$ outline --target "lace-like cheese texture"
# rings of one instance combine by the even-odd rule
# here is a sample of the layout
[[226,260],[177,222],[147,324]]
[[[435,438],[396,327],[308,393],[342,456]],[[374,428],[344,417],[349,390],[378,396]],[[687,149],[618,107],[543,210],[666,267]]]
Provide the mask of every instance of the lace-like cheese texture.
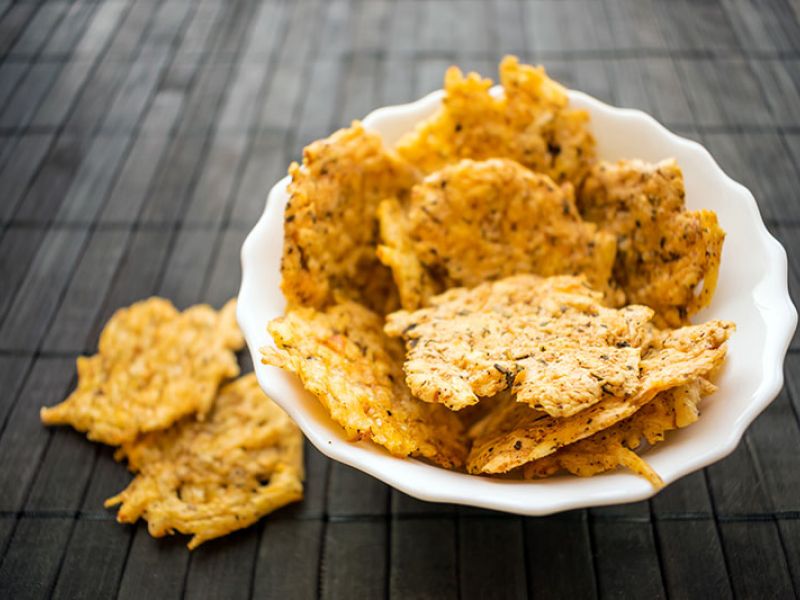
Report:
[[475,473],[504,473],[552,454],[561,449],[604,430],[635,414],[662,392],[712,377],[722,365],[726,352],[726,342],[734,326],[726,321],[710,321],[704,324],[657,332],[650,347],[642,356],[640,364],[641,382],[632,393],[621,396],[608,396],[587,409],[565,418],[558,418],[529,411],[518,410],[511,412],[491,431],[486,432],[475,440],[468,459],[468,471]]
[[688,318],[709,304],[716,287],[725,233],[720,227],[715,212],[707,210],[688,211],[685,206],[685,193],[682,173],[674,159],[652,164],[637,160],[625,160],[614,163],[601,162],[593,167],[579,194],[579,207],[584,217],[617,238],[617,246],[614,279],[625,292],[628,302],[648,305],[656,311],[656,322],[663,326],[677,327],[688,323]]
[[543,276],[584,274],[593,288],[605,292],[607,304],[618,305],[623,299],[611,282],[616,250],[616,237],[581,219],[575,204],[573,187],[569,184],[558,185],[546,175],[536,173],[509,159],[467,160],[443,167],[415,186],[405,209],[395,200],[386,200],[379,209],[382,239],[377,256],[392,269],[404,309],[412,310],[424,305],[435,292],[459,286],[472,287],[481,283],[521,273],[531,273]]
[[292,179],[288,189],[290,197],[284,213],[284,244],[281,268],[282,289],[290,304],[323,307],[334,302],[337,297],[355,300],[381,312],[397,302],[390,272],[378,260],[375,253],[378,240],[376,213],[379,202],[388,197],[404,197],[417,179],[417,171],[392,151],[385,148],[379,135],[366,130],[356,121],[350,128],[338,131],[329,137],[312,143],[304,149],[303,165],[292,164],[289,170]]
[[280,367],[297,375],[307,390],[316,396],[334,420],[341,425],[351,440],[369,439],[398,456],[419,456],[449,468],[462,466],[466,453],[461,424],[456,415],[442,406],[428,404],[413,397],[403,379],[402,366],[403,349],[400,343],[387,337],[382,331],[383,319],[355,302],[345,302],[320,311],[309,308],[296,308],[269,323],[269,329],[278,348],[262,348],[263,362]]
[[85,433],[90,440],[116,445],[132,441],[139,434],[167,428],[186,415],[196,415],[202,419],[210,409],[221,382],[240,374],[234,351],[242,348],[244,342],[235,320],[235,301],[230,301],[219,313],[206,305],[196,305],[180,313],[168,300],[152,298],[117,311],[107,324],[100,337],[98,354],[77,360],[78,387],[63,403],[41,410],[41,420],[48,425],[68,424]]
[[149,533],[156,538],[177,532],[193,535],[189,545],[190,550],[204,542],[250,525],[265,515],[289,503],[299,501],[303,494],[303,438],[298,428],[281,409],[261,391],[254,375],[249,374],[223,387],[203,422],[189,417],[167,430],[147,434],[123,445],[117,452],[117,458],[127,458],[129,466],[137,475],[125,490],[106,501],[106,506],[120,505],[117,517],[120,522],[132,523],[141,518],[147,519]]
[[589,117],[587,111],[571,108],[566,90],[546,75],[544,68],[521,64],[516,57],[506,56],[500,64],[499,73],[503,91],[498,97],[489,92],[492,82],[472,72],[465,77],[457,67],[449,67],[444,82],[444,96],[441,108],[398,142],[397,151],[401,156],[428,174],[465,157],[480,160],[499,157],[512,159],[536,172],[546,174],[558,183],[568,181],[579,184],[595,157],[595,141],[588,127]]
[[480,397],[489,397],[509,387],[517,400],[556,417],[569,417],[608,396],[624,396],[636,390],[640,381],[639,364],[642,351],[649,343],[651,310],[642,306],[629,306],[619,310],[607,308],[600,303],[601,295],[591,290],[583,279],[567,276],[544,278],[531,275],[518,275],[470,289],[456,288],[431,299],[432,306],[413,312],[401,311],[387,316],[386,333],[405,338],[408,352],[404,368],[409,386],[413,394],[427,402],[442,403],[455,411],[478,402]]

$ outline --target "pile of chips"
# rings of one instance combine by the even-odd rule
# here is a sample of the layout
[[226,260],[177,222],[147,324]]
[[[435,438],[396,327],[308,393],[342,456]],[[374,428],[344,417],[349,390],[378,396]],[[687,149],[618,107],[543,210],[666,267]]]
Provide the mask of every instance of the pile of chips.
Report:
[[245,345],[235,320],[235,301],[231,301],[219,312],[206,305],[196,305],[180,313],[167,299],[151,298],[115,312],[100,336],[98,355],[78,358],[78,387],[64,402],[41,411],[41,420],[48,425],[68,424],[85,433],[89,439],[118,447],[115,457],[126,460],[136,476],[126,489],[106,502],[107,507],[119,504],[118,521],[133,524],[140,516],[148,521],[149,532],[156,538],[176,531],[193,535],[188,548],[249,525],[275,509],[302,498],[303,462],[301,432],[285,413],[264,395],[252,373],[225,384],[240,373],[235,353]]
[[565,470],[583,477],[625,466],[660,486],[662,480],[635,451],[698,419],[700,399],[715,390],[711,381],[722,365],[733,324],[719,320],[691,326],[689,318],[710,302],[716,284],[724,236],[713,211],[687,211],[682,173],[673,159],[650,165],[634,158],[611,163],[598,160],[587,112],[571,108],[566,91],[538,68],[508,56],[500,63],[501,94],[491,94],[491,80],[448,69],[442,106],[390,149],[359,123],[306,147],[302,165],[293,164],[285,217],[281,286],[288,301],[287,313],[267,325],[276,346],[262,349],[263,361],[296,374],[353,440],[372,440],[395,455],[419,457],[447,468],[531,478],[549,476]]

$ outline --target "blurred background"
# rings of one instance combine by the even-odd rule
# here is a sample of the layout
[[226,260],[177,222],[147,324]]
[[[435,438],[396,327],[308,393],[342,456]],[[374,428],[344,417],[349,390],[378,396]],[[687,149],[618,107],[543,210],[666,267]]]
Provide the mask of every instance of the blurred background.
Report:
[[183,307],[202,301],[219,306],[238,291],[240,244],[262,211],[266,193],[307,144],[382,105],[407,102],[440,87],[445,69],[452,64],[496,78],[497,62],[506,52],[545,66],[553,78],[613,104],[643,109],[680,134],[705,143],[727,172],[753,190],[769,228],[789,249],[791,288],[797,290],[800,249],[800,6],[798,0],[492,0],[196,0],[0,0],[0,595],[8,597],[364,597],[743,597],[792,597],[800,591],[800,354],[790,353],[787,365],[788,388],[754,425],[733,457],[678,483],[648,502],[533,519],[419,502],[307,449],[307,499],[242,532],[187,553],[182,539],[152,540],[144,527],[119,527],[101,502],[124,486],[129,477],[107,449],[88,444],[72,431],[41,428],[37,409],[60,400],[74,386],[74,358],[95,349],[99,330],[116,308],[157,293]]

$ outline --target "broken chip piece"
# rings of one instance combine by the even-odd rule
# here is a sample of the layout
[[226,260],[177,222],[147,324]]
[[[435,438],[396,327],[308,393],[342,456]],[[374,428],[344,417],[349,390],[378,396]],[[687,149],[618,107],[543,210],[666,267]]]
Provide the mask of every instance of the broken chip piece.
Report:
[[533,411],[529,414],[519,411],[515,412],[493,432],[489,432],[474,441],[468,460],[467,467],[471,473],[504,473],[553,453],[563,447],[586,438],[613,425],[635,413],[661,392],[692,383],[699,378],[708,379],[716,373],[723,363],[726,352],[726,341],[733,329],[733,323],[721,321],[710,321],[704,324],[659,332],[651,348],[643,355],[640,365],[642,380],[635,394],[623,397],[609,396],[585,410],[566,418],[544,417]]
[[440,406],[425,403],[413,397],[404,382],[402,369],[403,351],[401,342],[389,338],[383,333],[381,317],[355,302],[345,302],[320,311],[305,307],[290,309],[287,314],[272,321],[268,326],[278,348],[262,348],[263,362],[282,368],[297,375],[307,390],[316,396],[337,423],[343,427],[351,440],[369,439],[386,448],[394,455],[423,457],[450,469],[463,464],[466,453],[461,424],[455,414]]
[[204,421],[188,417],[167,430],[149,433],[123,445],[117,452],[117,459],[126,458],[130,467],[137,475],[124,491],[106,501],[106,507],[120,505],[117,516],[119,523],[134,523],[141,517],[147,521],[150,534],[157,538],[177,531],[193,536],[187,547],[192,549],[209,540],[248,526],[267,514],[285,505],[303,498],[303,438],[298,428],[280,408],[262,392],[254,375],[249,374],[223,387]]
[[616,248],[616,236],[598,230],[597,225],[582,221],[576,207],[571,184],[558,185],[546,175],[534,173],[513,160],[495,159],[480,161],[466,159],[431,174],[413,188],[406,214],[402,216],[398,203],[385,202],[379,211],[383,245],[379,247],[379,258],[393,270],[404,310],[412,310],[425,305],[432,293],[458,286],[472,287],[480,283],[522,273],[531,273],[543,276],[584,274],[593,288],[605,292],[608,305],[620,305],[624,298],[610,283]]
[[619,310],[606,308],[601,303],[601,295],[589,288],[584,279],[568,276],[542,278],[532,275],[517,275],[470,289],[456,288],[431,299],[431,307],[412,312],[402,311],[388,315],[386,328],[387,334],[406,338],[408,355],[404,367],[407,382],[413,394],[427,402],[442,403],[455,411],[476,403],[480,397],[489,397],[509,387],[518,401],[556,417],[569,417],[608,396],[630,394],[638,388],[640,353],[648,344],[652,310],[641,306],[629,306]]
[[[626,294],[628,303],[646,304],[656,310],[656,322],[663,326],[677,327],[688,323],[688,318],[709,303],[715,290],[725,234],[718,224],[716,214],[711,211],[687,211],[685,205],[685,192],[682,172],[673,159],[652,164],[637,160],[624,160],[614,163],[601,162],[593,167],[579,194],[579,206],[583,217],[617,237],[617,250],[614,277]],[[702,281],[702,290],[696,290]]]
[[474,72],[465,77],[457,67],[450,67],[445,75],[443,104],[435,114],[421,123],[397,143],[397,152],[428,174],[465,157],[480,160],[499,157],[513,159],[534,171],[546,174],[559,183],[569,181],[579,184],[595,157],[595,142],[588,126],[589,116],[586,111],[570,108],[566,90],[546,75],[544,68],[520,64],[516,57],[506,56],[500,64],[499,75],[503,90],[497,97],[490,92],[491,80],[482,78]]
[[108,322],[100,337],[98,354],[77,359],[78,387],[66,400],[55,406],[41,409],[41,420],[47,425],[67,424],[86,433],[90,440],[116,445],[131,441],[141,433],[167,428],[182,417],[195,413],[200,419],[208,412],[221,382],[238,375],[239,369],[234,351],[242,348],[244,342],[235,320],[235,301],[230,301],[219,313],[207,305],[196,305],[180,313],[168,300],[154,297],[117,311]]
[[290,304],[322,307],[335,301],[336,297],[353,299],[384,313],[397,300],[389,270],[380,263],[375,254],[378,237],[376,213],[379,202],[388,197],[404,197],[418,178],[416,170],[384,146],[378,134],[366,131],[360,123],[354,122],[350,128],[338,131],[328,138],[314,142],[305,148],[302,166],[293,162],[289,170],[292,179],[288,190],[290,197],[284,213],[284,245],[281,267],[283,292]]
[[661,442],[668,431],[685,427],[695,422],[699,416],[698,405],[702,397],[713,392],[716,387],[700,377],[691,383],[662,392],[630,417],[587,438],[564,447],[552,454],[526,464],[523,468],[524,477],[528,479],[551,476],[563,469],[576,475],[586,477],[621,467],[625,467],[649,480],[655,488],[663,487],[663,480],[648,463],[634,451],[639,447],[643,439],[651,446]]

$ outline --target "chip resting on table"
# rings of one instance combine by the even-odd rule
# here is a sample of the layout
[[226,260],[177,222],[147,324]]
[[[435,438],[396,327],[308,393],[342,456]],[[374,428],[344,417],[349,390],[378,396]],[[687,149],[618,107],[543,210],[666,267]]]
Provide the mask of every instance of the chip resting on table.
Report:
[[149,433],[123,445],[117,452],[117,458],[127,458],[129,468],[137,474],[125,490],[106,501],[106,506],[120,505],[117,517],[120,522],[132,523],[141,518],[147,521],[150,534],[159,537],[177,532],[193,536],[188,545],[191,550],[206,541],[248,526],[274,510],[303,498],[303,438],[298,428],[280,408],[262,392],[254,375],[250,373],[221,388],[204,422],[189,416],[167,430]]
[[48,425],[70,425],[86,434],[90,440],[116,445],[134,440],[139,434],[166,428],[184,416],[196,414],[200,419],[209,411],[220,384],[240,373],[234,351],[242,348],[244,342],[235,319],[235,301],[230,301],[219,312],[206,305],[197,305],[180,312],[167,300],[155,297],[116,311],[100,335],[98,354],[90,357],[80,357],[77,362],[78,376],[77,388],[63,403],[41,410],[41,420]]

